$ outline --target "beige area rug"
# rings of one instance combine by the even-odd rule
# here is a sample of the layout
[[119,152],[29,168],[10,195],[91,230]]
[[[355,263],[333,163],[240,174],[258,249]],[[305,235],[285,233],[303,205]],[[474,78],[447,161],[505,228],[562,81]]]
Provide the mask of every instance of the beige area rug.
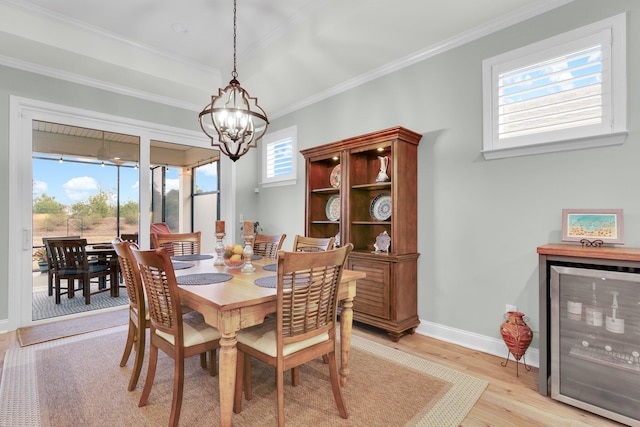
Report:
[[17,336],[21,346],[26,346],[53,340],[103,329],[111,328],[120,325],[127,324],[129,320],[129,311],[128,306],[122,308],[110,311],[98,313],[93,313],[83,316],[70,319],[52,322],[40,325],[31,326],[17,329]]
[[[168,421],[172,389],[173,361],[161,353],[155,381],[148,404],[140,409],[137,405],[146,375],[146,360],[137,389],[126,392],[133,356],[126,367],[120,368],[119,363],[126,337],[126,325],[114,328],[10,350],[6,353],[0,392],[0,426],[90,426],[121,425],[164,426]],[[353,335],[348,384],[343,390],[350,417],[346,420],[340,418],[332,396],[327,367],[320,359],[300,367],[300,386],[291,387],[289,375],[285,376],[285,418],[288,426],[458,426],[483,392],[488,382]],[[187,360],[183,403],[180,424],[185,426],[206,425],[219,425],[218,399],[218,378],[209,376],[206,370],[200,368],[198,356]],[[253,368],[254,393],[252,401],[243,401],[243,411],[233,416],[235,426],[276,425],[276,395],[273,369],[255,361]]]

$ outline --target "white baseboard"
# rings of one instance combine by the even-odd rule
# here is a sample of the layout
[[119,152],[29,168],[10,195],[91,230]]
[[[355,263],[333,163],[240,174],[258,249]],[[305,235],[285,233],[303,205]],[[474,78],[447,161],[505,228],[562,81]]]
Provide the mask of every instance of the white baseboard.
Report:
[[[422,319],[420,324],[416,330],[417,333],[447,342],[507,359],[508,350],[503,340],[478,334],[471,332],[423,320]],[[526,363],[530,366],[539,367],[539,350],[535,348],[529,348],[526,352]],[[497,332],[500,325],[496,325]],[[510,356],[512,362],[514,356]]]
[[[416,328],[416,333],[472,349],[480,351],[500,357],[505,358],[508,353],[508,349],[502,340],[447,326],[423,320],[421,320],[420,325]],[[539,350],[535,348],[529,348],[526,353],[526,363],[530,366],[539,367]],[[9,324],[7,318],[0,320],[0,333],[7,333]]]

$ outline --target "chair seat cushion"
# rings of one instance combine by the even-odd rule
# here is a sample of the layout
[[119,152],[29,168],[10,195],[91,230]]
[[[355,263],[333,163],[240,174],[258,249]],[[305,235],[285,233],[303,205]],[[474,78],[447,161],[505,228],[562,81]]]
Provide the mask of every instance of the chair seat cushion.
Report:
[[[194,311],[183,315],[183,323],[184,347],[189,347],[218,339],[222,336],[217,329],[206,324],[203,317],[200,313]],[[170,334],[157,330],[156,331],[157,335],[174,345],[175,345],[174,336]]]
[[99,264],[95,265],[90,265],[89,268],[89,272],[91,273],[95,273],[107,271],[110,269],[109,265],[102,264]]
[[[145,320],[150,321],[150,313],[147,305],[145,300]],[[138,311],[136,308],[132,307],[131,306],[131,310],[135,312],[137,315]]]
[[[276,319],[270,319],[259,325],[245,329],[240,330],[237,337],[238,342],[253,348],[272,357],[276,357],[277,353],[276,334]],[[325,341],[329,340],[329,335],[326,333],[298,342],[289,344],[285,344],[283,351],[284,356],[286,356]]]
[[80,275],[88,273],[91,274],[108,271],[110,266],[102,264],[97,264],[95,265],[89,265],[89,269],[88,271],[81,269],[64,269],[57,271],[61,275]]

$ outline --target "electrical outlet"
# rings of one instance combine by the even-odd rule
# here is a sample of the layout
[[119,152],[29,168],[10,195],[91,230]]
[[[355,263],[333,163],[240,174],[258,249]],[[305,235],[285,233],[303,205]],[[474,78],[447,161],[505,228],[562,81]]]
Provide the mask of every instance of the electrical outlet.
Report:
[[517,311],[517,307],[516,305],[506,304],[505,312],[513,311]]
[[245,215],[241,214],[239,216],[239,223],[242,224],[244,220],[244,216]]

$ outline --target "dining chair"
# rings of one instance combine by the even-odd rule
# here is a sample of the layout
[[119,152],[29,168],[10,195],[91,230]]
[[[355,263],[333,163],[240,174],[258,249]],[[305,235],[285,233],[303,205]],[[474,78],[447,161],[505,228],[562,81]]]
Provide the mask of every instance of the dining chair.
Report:
[[[48,237],[43,237],[42,239],[47,255],[48,273],[48,296],[52,296],[53,294],[54,275],[51,257],[47,254],[49,254],[51,253],[50,249],[48,245]],[[64,237],[52,237],[55,239],[77,239],[81,236],[66,236]]]
[[[92,294],[95,294],[109,290],[113,293],[112,286],[118,286],[118,273],[117,269],[111,268],[111,264],[90,264],[87,256],[86,249],[87,242],[85,238],[71,239],[67,238],[61,239],[48,238],[47,242],[50,252],[48,255],[51,260],[52,272],[54,276],[55,298],[56,304],[61,304],[60,295],[68,294],[68,298],[73,298],[76,290],[83,290],[83,295],[85,299],[85,304],[90,304],[91,289],[90,284],[93,278],[106,279],[108,276],[110,280],[110,288],[100,289]],[[67,280],[66,292],[62,292],[61,280]],[[75,288],[75,279],[79,280],[81,287]]]
[[130,248],[138,249],[137,244],[124,240],[121,238],[116,238],[111,242],[118,257],[120,269],[130,302],[129,307],[129,324],[127,340],[122,358],[120,363],[120,367],[124,367],[128,361],[132,348],[135,352],[135,356],[133,368],[127,390],[132,391],[136,387],[141,370],[144,358],[146,335],[146,331],[150,326],[150,319],[149,312],[146,306],[146,300],[139,269],[137,262]]
[[143,390],[139,402],[139,406],[146,405],[153,385],[158,359],[158,348],[173,359],[175,364],[172,403],[169,421],[169,426],[177,426],[181,410],[184,382],[184,359],[200,353],[202,362],[202,353],[209,353],[210,357],[209,373],[213,376],[215,372],[216,350],[219,346],[220,332],[205,323],[202,315],[195,311],[183,314],[180,295],[172,263],[168,253],[165,249],[142,250],[131,248],[139,268],[146,293],[151,322],[148,370]]
[[286,237],[286,234],[276,235],[270,235],[256,234],[254,240],[253,247],[253,251],[255,255],[260,255],[266,258],[276,259]]
[[[276,368],[277,406],[278,426],[284,426],[284,372],[321,356],[327,355],[331,386],[336,404],[341,418],[348,418],[348,413],[342,396],[335,354],[336,342],[337,308],[338,301],[337,294],[346,258],[354,246],[350,243],[342,248],[321,252],[308,253],[302,252],[284,252],[278,257],[277,276],[277,301],[276,320],[240,330],[237,336],[237,347],[238,351],[234,405],[234,412],[241,413],[242,391],[244,387],[246,399],[251,399],[251,356]],[[297,385],[297,379],[292,382]]]
[[294,239],[293,250],[295,252],[311,252],[324,251],[328,250],[333,249],[335,241],[335,237],[325,238],[316,238],[296,235]]
[[163,248],[168,252],[169,256],[193,255],[200,254],[201,244],[201,231],[188,233],[155,233],[151,234],[153,244],[155,248]]

